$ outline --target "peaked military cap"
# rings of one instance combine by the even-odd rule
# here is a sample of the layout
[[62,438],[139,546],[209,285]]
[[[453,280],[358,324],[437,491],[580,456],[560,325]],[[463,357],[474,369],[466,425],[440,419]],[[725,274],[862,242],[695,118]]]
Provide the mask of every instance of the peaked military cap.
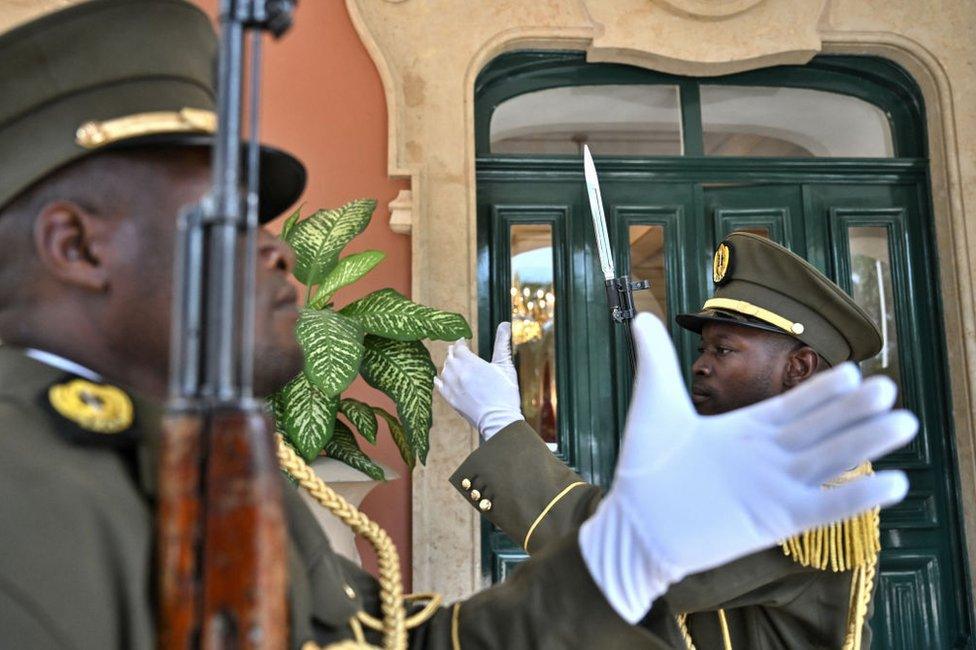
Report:
[[878,328],[850,296],[805,260],[767,238],[744,232],[738,232],[730,235],[718,245],[713,258],[713,279],[716,289],[697,314],[680,314],[675,318],[680,326],[699,333],[707,322],[723,322],[790,335],[809,346],[832,365],[848,360],[859,361],[870,358],[879,352],[882,346],[882,338]]
[[[60,167],[97,151],[147,145],[210,146],[216,129],[215,88],[217,41],[209,19],[201,10],[185,0],[11,0],[0,0],[0,105],[0,208],[20,193]],[[261,222],[273,219],[297,199],[305,187],[304,165],[287,153],[265,146],[261,147],[260,212]]]

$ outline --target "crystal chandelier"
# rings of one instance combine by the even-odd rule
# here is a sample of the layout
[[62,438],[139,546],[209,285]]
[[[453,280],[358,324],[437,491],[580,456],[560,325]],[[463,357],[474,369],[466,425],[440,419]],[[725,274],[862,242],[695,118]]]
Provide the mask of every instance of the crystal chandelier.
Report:
[[552,285],[532,284],[522,284],[517,274],[511,287],[512,337],[513,345],[520,345],[537,340],[541,340],[545,331],[550,327],[555,315],[555,298]]

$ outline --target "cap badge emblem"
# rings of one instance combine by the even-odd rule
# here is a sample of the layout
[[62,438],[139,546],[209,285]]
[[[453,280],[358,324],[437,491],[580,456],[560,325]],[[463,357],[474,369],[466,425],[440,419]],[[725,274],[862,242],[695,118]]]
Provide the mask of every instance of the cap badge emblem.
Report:
[[732,250],[731,245],[726,242],[721,242],[716,250],[713,259],[713,281],[715,285],[720,285],[726,280],[732,265]]

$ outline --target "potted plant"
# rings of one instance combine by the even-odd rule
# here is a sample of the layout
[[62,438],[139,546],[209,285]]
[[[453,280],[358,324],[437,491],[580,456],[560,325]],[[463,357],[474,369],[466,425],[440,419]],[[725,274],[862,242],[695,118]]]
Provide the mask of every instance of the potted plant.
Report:
[[[417,459],[424,464],[429,448],[433,385],[436,370],[423,339],[451,341],[472,336],[470,327],[462,316],[416,304],[394,290],[385,287],[339,307],[333,301],[336,292],[364,277],[386,257],[381,251],[370,250],[341,257],[344,248],[368,226],[376,206],[375,200],[360,199],[333,210],[318,210],[303,220],[299,209],[284,222],[280,236],[295,252],[294,277],[306,287],[296,333],[305,357],[304,370],[270,399],[277,430],[308,463],[323,453],[381,481],[384,477],[383,469],[361,450],[355,434],[375,445],[382,420],[408,467],[412,469]],[[371,386],[391,397],[396,407],[396,413],[341,395],[359,374]]]

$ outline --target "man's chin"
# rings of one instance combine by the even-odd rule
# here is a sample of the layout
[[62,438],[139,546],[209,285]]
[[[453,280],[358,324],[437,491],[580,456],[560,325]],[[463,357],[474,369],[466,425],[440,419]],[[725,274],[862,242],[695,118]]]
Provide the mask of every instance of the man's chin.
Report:
[[292,338],[288,344],[259,349],[255,355],[254,374],[254,391],[257,396],[266,397],[276,392],[283,387],[297,375],[302,370],[304,363],[302,352],[296,341]]
[[694,402],[694,408],[699,415],[706,416],[719,414],[722,410],[717,409],[713,402],[712,398],[706,399]]

